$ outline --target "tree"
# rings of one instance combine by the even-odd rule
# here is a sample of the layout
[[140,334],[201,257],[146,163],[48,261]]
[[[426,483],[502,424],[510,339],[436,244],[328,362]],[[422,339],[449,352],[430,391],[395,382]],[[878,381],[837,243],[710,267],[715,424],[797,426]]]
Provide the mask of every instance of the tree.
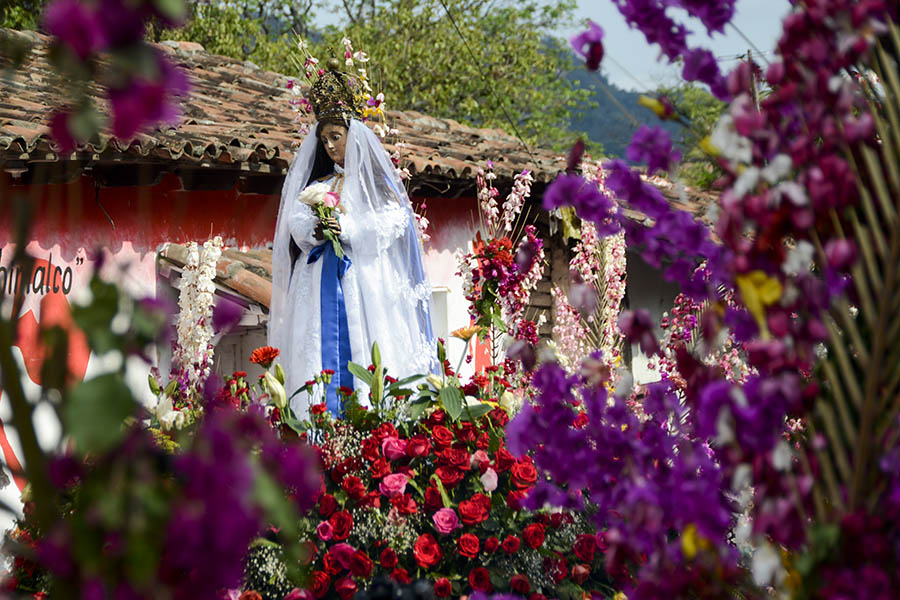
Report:
[[46,0],[16,0],[8,2],[3,2],[0,6],[0,27],[13,29],[26,30],[33,30],[38,27],[41,13]]

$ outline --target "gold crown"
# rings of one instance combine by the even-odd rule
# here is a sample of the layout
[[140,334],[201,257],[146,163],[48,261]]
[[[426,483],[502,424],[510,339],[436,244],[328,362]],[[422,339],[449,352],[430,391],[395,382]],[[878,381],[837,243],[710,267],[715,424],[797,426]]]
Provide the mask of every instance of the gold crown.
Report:
[[338,122],[348,126],[351,119],[361,120],[362,116],[362,111],[358,104],[357,97],[351,87],[360,83],[339,70],[339,62],[335,59],[330,59],[327,63],[325,73],[321,74],[311,88],[310,99],[316,119],[320,122]]

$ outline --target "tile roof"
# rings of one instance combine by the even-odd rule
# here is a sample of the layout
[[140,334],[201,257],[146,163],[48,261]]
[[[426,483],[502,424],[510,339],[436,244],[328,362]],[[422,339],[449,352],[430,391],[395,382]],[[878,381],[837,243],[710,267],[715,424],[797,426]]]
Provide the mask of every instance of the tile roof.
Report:
[[[67,159],[112,159],[137,162],[178,162],[184,165],[222,167],[277,174],[283,173],[293,154],[292,143],[297,141],[285,75],[263,70],[250,63],[207,53],[199,44],[186,42],[164,42],[158,46],[189,72],[194,86],[183,104],[183,119],[177,127],[160,128],[137,136],[131,143],[120,142],[105,131]],[[402,153],[412,176],[434,176],[451,179],[469,179],[484,161],[493,159],[498,176],[505,179],[529,167],[538,182],[549,182],[565,165],[563,157],[549,150],[532,148],[533,161],[518,139],[500,130],[469,127],[452,120],[435,118],[413,111],[391,111],[388,122],[398,130],[405,147]],[[47,61],[49,37],[34,33],[0,29],[0,33],[27,37],[35,44],[27,61],[9,77],[0,77],[0,160],[53,160],[58,158],[48,136],[47,115],[61,96],[61,82],[53,77]],[[9,65],[0,57],[0,69]],[[99,94],[101,90],[95,86],[92,93]],[[385,144],[389,151],[396,147]]]

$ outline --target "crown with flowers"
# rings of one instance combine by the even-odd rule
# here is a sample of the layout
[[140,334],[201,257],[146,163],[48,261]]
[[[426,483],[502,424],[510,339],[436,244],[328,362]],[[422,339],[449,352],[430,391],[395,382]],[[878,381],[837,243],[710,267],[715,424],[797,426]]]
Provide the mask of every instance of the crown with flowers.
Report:
[[301,55],[292,57],[296,65],[300,70],[307,85],[306,96],[297,81],[289,80],[288,87],[292,92],[291,103],[297,115],[296,122],[311,114],[320,122],[335,122],[349,125],[351,119],[376,122],[373,130],[383,138],[388,132],[384,107],[384,93],[374,94],[369,80],[367,66],[370,57],[363,51],[354,51],[351,41],[345,37],[342,41],[344,48],[344,69],[355,69],[355,73],[344,71],[338,58],[330,58],[324,66],[310,53],[308,43],[300,38],[297,45]]

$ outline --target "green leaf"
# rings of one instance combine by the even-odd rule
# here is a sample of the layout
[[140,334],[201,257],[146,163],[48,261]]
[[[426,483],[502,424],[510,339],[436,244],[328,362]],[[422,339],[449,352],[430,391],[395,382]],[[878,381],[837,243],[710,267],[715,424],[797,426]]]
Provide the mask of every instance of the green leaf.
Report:
[[407,385],[424,377],[423,375],[417,374],[399,380],[390,385],[386,390],[386,393],[391,394],[397,389]]
[[452,504],[448,495],[439,477],[434,473],[431,478],[431,479],[435,484],[441,496],[443,504],[445,508],[450,508]]
[[186,3],[182,0],[153,0],[153,4],[162,15],[175,22],[179,22],[185,18],[187,10]]
[[61,411],[66,429],[71,435],[80,453],[93,453],[108,450],[118,442],[123,434],[122,426],[126,418],[133,415],[136,407],[128,387],[119,373],[110,373],[79,383],[69,394]]
[[430,404],[430,402],[416,402],[410,404],[408,410],[409,416],[412,421],[418,421],[425,411]]
[[480,405],[467,407],[464,413],[465,416],[473,420],[481,417],[487,414],[492,411],[494,407],[490,405],[485,403],[481,403]]
[[463,407],[463,396],[459,389],[451,386],[446,386],[440,390],[439,396],[441,403],[452,421],[457,421],[462,413]]
[[348,362],[348,369],[355,377],[359,379],[367,386],[371,388],[372,380],[372,373],[360,365],[351,361],[352,362]]

